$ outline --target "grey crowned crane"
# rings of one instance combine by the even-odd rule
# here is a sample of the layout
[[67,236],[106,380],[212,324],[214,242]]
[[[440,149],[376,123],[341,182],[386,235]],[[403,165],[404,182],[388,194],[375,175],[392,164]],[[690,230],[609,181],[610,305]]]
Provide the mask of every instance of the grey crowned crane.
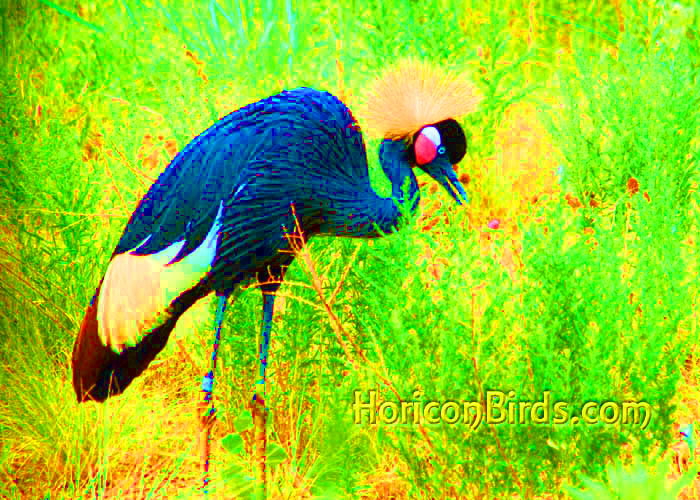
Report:
[[[378,79],[366,103],[367,124],[384,136],[379,148],[379,161],[392,186],[392,197],[380,197],[370,186],[366,148],[360,128],[349,109],[339,99],[329,93],[307,88],[284,91],[228,114],[192,140],[172,161],[149,189],[130,218],[84,316],[72,355],[73,383],[78,401],[101,401],[123,392],[160,352],[181,315],[196,302],[214,292],[218,296],[211,370],[204,376],[202,409],[211,408],[200,416],[204,440],[202,458],[206,486],[208,470],[208,437],[214,411],[211,398],[218,342],[227,302],[241,286],[252,280],[259,282],[263,300],[259,390],[254,391],[253,408],[264,418],[266,411],[263,396],[275,294],[293,257],[288,236],[300,227],[305,238],[317,235],[375,238],[394,229],[400,216],[398,204],[405,202],[402,187],[407,180],[411,199],[419,192],[413,168],[421,169],[442,185],[458,204],[468,198],[452,167],[464,157],[468,143],[462,128],[454,118],[475,110],[480,98],[471,82],[423,62],[407,59]],[[410,209],[418,207],[419,195]]]

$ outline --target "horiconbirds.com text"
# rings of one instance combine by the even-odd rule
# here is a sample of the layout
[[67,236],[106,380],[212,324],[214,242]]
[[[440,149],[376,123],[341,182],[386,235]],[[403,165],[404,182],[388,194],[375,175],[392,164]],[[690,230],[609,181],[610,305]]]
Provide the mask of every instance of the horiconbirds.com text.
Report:
[[564,401],[553,400],[550,391],[544,391],[540,401],[515,400],[515,391],[506,392],[491,389],[485,393],[485,401],[425,401],[420,391],[414,391],[412,401],[377,401],[377,390],[369,390],[363,397],[363,391],[356,390],[354,394],[353,405],[353,423],[358,424],[375,424],[379,422],[387,424],[435,424],[444,423],[458,425],[467,425],[476,430],[482,423],[491,424],[534,424],[545,425],[550,424],[583,423],[588,425],[605,424],[631,424],[646,429],[651,419],[651,405],[642,401],[602,401],[588,401],[576,406]]

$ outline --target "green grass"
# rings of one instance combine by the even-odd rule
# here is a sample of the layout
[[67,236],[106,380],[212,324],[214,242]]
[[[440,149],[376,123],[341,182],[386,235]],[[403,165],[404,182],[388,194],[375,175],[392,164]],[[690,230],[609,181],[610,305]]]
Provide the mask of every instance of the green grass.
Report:
[[[0,498],[199,498],[196,404],[201,375],[207,371],[215,304],[205,300],[181,319],[166,349],[126,393],[101,405],[76,403],[71,384],[70,353],[83,314],[132,209],[175,152],[222,115],[285,88],[307,85],[334,92],[356,111],[374,74],[401,56],[417,55],[470,74],[486,97],[479,111],[463,120],[470,148],[458,172],[469,175],[470,204],[461,210],[425,176],[420,210],[399,233],[373,242],[320,238],[309,243],[310,260],[297,259],[287,274],[273,328],[268,386],[270,498],[602,498],[648,477],[648,491],[663,491],[661,473],[677,479],[683,471],[656,458],[670,458],[679,439],[676,425],[698,421],[697,296],[699,68],[697,4],[502,0],[491,4],[438,0],[353,1],[213,0],[187,2],[3,0],[0,37]],[[353,424],[354,391],[378,390],[379,401],[485,401],[487,390],[514,391],[514,401],[540,401],[545,390],[577,410],[586,402],[646,401],[654,414],[647,427],[619,424],[447,424]],[[248,409],[256,374],[261,299],[254,287],[229,308],[223,331],[215,394],[219,417],[212,436],[214,496],[248,498],[254,454]],[[390,188],[376,161],[377,137],[367,137],[372,185],[385,196]],[[643,458],[633,474],[610,473],[609,464],[630,461],[636,454]],[[698,498],[688,487],[680,498]],[[561,186],[553,171],[562,165]],[[499,229],[485,227],[497,217]]]

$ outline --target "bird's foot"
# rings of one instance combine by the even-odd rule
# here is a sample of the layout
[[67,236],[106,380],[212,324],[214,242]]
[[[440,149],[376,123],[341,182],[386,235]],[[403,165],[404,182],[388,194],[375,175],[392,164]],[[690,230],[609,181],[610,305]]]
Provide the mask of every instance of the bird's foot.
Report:
[[216,420],[216,409],[213,404],[210,403],[209,399],[205,393],[199,402],[197,407],[198,415],[200,422],[200,427],[203,429],[209,429],[213,425]]

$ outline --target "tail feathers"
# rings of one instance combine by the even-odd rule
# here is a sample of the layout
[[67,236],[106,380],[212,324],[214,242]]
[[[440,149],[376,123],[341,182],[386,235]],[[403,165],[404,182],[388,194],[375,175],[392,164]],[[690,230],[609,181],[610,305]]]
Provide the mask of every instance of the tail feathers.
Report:
[[72,357],[73,383],[78,402],[93,400],[101,403],[109,397],[122,393],[136,377],[140,375],[166,344],[170,334],[182,314],[198,300],[208,294],[210,289],[202,282],[178,296],[168,309],[165,321],[147,334],[136,345],[125,347],[118,353],[103,344],[98,331],[97,312],[101,285],[92,304],[88,307],[75,343]]
[[97,333],[97,305],[102,284],[100,283],[94,298],[86,311],[78,336],[74,345],[72,356],[73,386],[79,403],[93,398],[98,401],[104,401],[108,395],[104,387],[96,389],[103,367],[111,365],[118,357],[116,354],[102,344]]

